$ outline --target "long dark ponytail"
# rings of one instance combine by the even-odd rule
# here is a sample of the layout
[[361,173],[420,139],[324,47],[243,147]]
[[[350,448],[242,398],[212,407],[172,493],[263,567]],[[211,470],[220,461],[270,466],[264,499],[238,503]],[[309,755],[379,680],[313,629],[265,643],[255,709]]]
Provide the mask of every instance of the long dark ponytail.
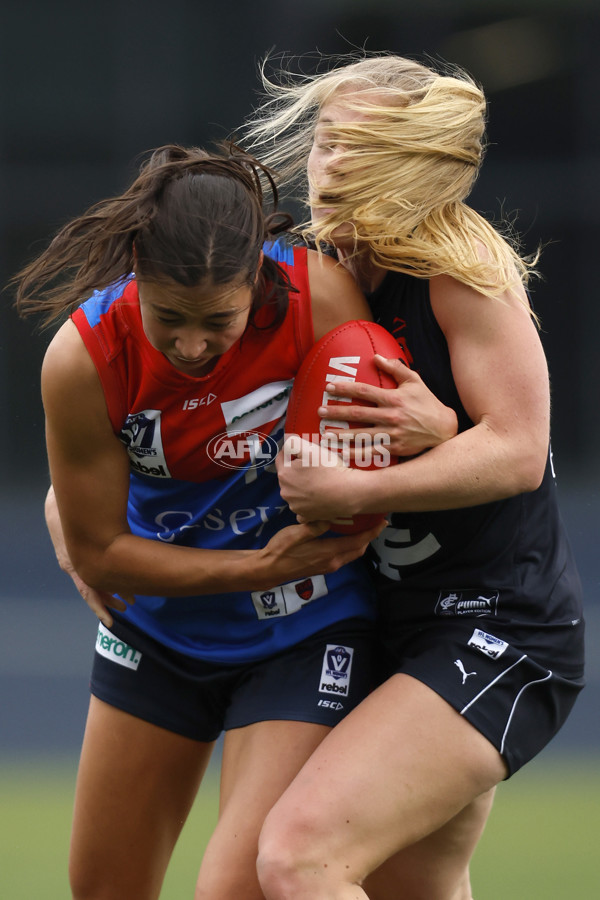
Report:
[[[16,306],[21,316],[42,312],[45,325],[76,307],[93,292],[130,276],[135,262],[138,278],[156,281],[166,277],[186,286],[218,286],[226,283],[253,284],[252,322],[259,308],[269,303],[274,313],[267,324],[275,326],[285,317],[289,290],[294,290],[282,268],[265,256],[256,280],[262,244],[294,225],[289,214],[277,212],[278,195],[272,171],[233,144],[226,144],[215,153],[168,144],[151,152],[130,187],[121,195],[101,201],[61,228],[47,248],[10,281],[16,288]],[[263,183],[270,193],[270,210],[266,213]]]

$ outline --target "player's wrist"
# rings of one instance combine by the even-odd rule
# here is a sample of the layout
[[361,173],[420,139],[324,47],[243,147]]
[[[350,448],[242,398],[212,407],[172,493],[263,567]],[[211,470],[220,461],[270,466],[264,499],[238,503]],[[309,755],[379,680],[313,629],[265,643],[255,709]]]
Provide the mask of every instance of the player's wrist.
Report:
[[371,477],[374,473],[372,470],[351,468],[347,470],[344,497],[340,504],[344,513],[352,517],[365,513],[377,513],[381,511],[378,506],[373,492],[378,490],[376,480]]
[[458,432],[458,419],[455,410],[450,407],[444,407],[445,415],[442,422],[442,426],[440,434],[440,439],[439,443],[443,443],[448,440],[456,436]]
[[227,574],[234,582],[233,590],[263,590],[273,585],[270,561],[265,547],[258,550],[239,551],[234,564],[227,566]]

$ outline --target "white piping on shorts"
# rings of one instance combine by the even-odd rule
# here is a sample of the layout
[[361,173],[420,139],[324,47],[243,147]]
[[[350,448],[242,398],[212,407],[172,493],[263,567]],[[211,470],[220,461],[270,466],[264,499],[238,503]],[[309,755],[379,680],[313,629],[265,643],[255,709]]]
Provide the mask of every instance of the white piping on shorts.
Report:
[[521,658],[500,673],[469,702],[460,712],[461,715],[465,713],[477,700],[499,680],[527,657],[524,653]]
[[[548,669],[548,674],[542,678],[531,681],[524,685],[519,691],[513,703],[503,735],[499,752],[503,754],[506,737],[518,702],[523,692],[532,685],[546,681],[552,677],[552,671]],[[527,658],[527,654],[522,654],[524,655],[497,676],[472,699],[460,712],[462,716],[472,705],[478,701],[480,697],[513,668]]]
[[551,670],[548,670],[548,674],[542,678],[531,681],[522,687],[514,701],[502,738],[500,753],[503,754],[504,750],[505,741],[516,706],[523,692],[532,685],[541,683],[551,678],[553,674]]

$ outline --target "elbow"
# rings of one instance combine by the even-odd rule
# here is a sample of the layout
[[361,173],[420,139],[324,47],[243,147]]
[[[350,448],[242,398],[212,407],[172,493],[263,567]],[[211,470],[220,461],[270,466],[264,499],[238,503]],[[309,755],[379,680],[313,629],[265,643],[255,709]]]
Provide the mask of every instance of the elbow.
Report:
[[515,493],[528,493],[533,492],[541,486],[543,480],[547,462],[548,452],[548,446],[542,446],[544,447],[530,448],[528,452],[520,455],[512,469],[516,482],[516,489]]
[[76,573],[87,586],[97,591],[111,593],[118,592],[119,588],[115,583],[115,578],[106,562],[104,555],[97,550],[91,550],[87,548],[73,548],[69,549],[73,567]]
[[99,566],[93,562],[88,560],[83,557],[74,557],[73,566],[78,575],[87,586],[97,591],[105,591],[109,589],[106,586],[106,577]]
[[520,485],[519,485],[517,493],[528,493],[536,491],[541,486],[543,478],[543,471],[540,475],[533,471],[530,473],[525,473],[522,478]]

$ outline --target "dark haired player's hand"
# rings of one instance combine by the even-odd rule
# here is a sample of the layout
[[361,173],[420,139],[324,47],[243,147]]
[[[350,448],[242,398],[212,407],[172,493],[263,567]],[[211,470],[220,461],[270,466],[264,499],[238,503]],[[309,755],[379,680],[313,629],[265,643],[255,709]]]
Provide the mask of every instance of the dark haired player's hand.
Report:
[[265,572],[264,588],[312,575],[325,574],[337,571],[340,567],[362,556],[370,542],[380,534],[387,523],[383,522],[368,530],[354,534],[332,537],[321,537],[329,529],[331,523],[327,521],[315,521],[286,527],[273,536],[266,546],[258,552]]
[[125,611],[127,607],[135,602],[133,597],[124,597],[111,595],[107,592],[99,591],[91,587],[84,582],[72,568],[64,568],[61,564],[61,568],[70,576],[78,591],[85,601],[88,606],[101,622],[109,629],[113,623],[112,615],[110,613],[110,608]]
[[124,611],[128,605],[134,602],[134,597],[116,597],[109,593],[92,588],[83,581],[73,567],[65,544],[63,532],[56,503],[53,487],[51,486],[48,492],[45,503],[45,516],[48,529],[54,548],[58,564],[62,571],[69,575],[78,591],[92,611],[105,626],[109,628],[114,624],[109,608]]

